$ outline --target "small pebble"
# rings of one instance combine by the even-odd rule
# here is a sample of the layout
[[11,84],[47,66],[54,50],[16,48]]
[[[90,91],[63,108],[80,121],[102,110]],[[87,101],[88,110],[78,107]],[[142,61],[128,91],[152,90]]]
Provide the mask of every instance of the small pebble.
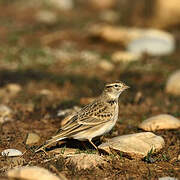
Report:
[[178,179],[174,177],[170,177],[169,176],[165,177],[161,177],[157,179],[159,180],[178,180]]
[[22,152],[16,149],[7,149],[3,151],[2,150],[1,155],[4,156],[12,157],[17,156],[21,156],[22,154]]
[[27,146],[28,145],[32,144],[37,143],[40,139],[39,135],[38,135],[35,133],[30,133],[27,135],[26,142]]
[[166,90],[165,88],[166,92],[174,95],[180,95],[180,70],[178,70],[176,71],[170,75],[170,76],[167,81],[166,88]]

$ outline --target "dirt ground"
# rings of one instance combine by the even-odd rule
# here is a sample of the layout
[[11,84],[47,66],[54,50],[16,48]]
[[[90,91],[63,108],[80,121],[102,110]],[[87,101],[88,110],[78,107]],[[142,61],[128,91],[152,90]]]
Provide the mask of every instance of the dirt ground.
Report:
[[[117,80],[122,80],[132,88],[122,94],[120,98],[120,107],[119,119],[116,125],[112,131],[96,142],[97,145],[107,138],[144,131],[138,129],[137,125],[147,118],[157,114],[168,113],[180,119],[180,97],[170,95],[165,92],[165,87],[168,76],[180,67],[180,48],[179,44],[180,34],[180,27],[171,27],[167,30],[173,33],[177,40],[177,47],[175,53],[169,56],[163,57],[155,57],[145,56],[143,60],[124,65],[125,64],[114,64],[113,70],[108,71],[104,70],[98,66],[98,60],[84,62],[83,59],[71,58],[77,52],[87,51],[111,62],[111,56],[112,52],[124,48],[120,45],[106,42],[101,39],[93,38],[88,34],[87,27],[94,23],[101,23],[98,10],[92,8],[81,1],[77,1],[76,7],[69,11],[62,11],[54,8],[53,11],[58,15],[58,20],[54,23],[45,23],[37,21],[35,14],[42,9],[52,10],[46,4],[34,6],[30,2],[26,4],[22,1],[0,1],[0,60],[0,92],[1,104],[5,104],[13,110],[12,121],[1,124],[0,137],[0,152],[8,148],[14,148],[26,153],[20,158],[11,158],[0,156],[0,173],[3,177],[6,171],[12,167],[30,165],[44,167],[57,174],[60,173],[69,179],[156,179],[167,176],[174,177],[180,177],[180,161],[176,160],[180,152],[180,130],[162,130],[154,133],[161,136],[165,139],[165,146],[159,153],[152,155],[151,160],[134,160],[123,156],[123,154],[109,155],[102,153],[102,155],[107,160],[107,164],[92,169],[78,170],[75,165],[67,164],[63,155],[56,158],[52,152],[48,155],[41,152],[35,154],[34,150],[42,143],[57,131],[60,126],[63,117],[57,117],[57,111],[78,106],[83,106],[90,102],[91,98],[98,96],[101,92],[106,82]],[[76,148],[86,153],[94,153],[95,151],[87,142],[85,148],[79,141],[73,141],[66,144],[67,148]],[[70,60],[63,61],[53,54],[53,49],[67,49],[70,55]],[[40,141],[32,146],[26,145],[25,141],[28,133],[34,132],[40,136]],[[4,90],[9,83],[16,83],[21,87],[21,91],[13,94],[9,93]],[[59,147],[55,145],[49,150]],[[139,92],[142,96],[137,99]],[[120,21],[115,25],[121,25]],[[64,145],[58,145],[64,149]]]

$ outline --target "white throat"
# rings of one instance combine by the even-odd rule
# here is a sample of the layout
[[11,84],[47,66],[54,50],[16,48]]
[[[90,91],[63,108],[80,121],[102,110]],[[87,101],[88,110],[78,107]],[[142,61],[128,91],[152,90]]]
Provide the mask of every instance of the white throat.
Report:
[[108,96],[112,99],[118,99],[120,94],[122,93],[115,94],[111,93],[108,93]]

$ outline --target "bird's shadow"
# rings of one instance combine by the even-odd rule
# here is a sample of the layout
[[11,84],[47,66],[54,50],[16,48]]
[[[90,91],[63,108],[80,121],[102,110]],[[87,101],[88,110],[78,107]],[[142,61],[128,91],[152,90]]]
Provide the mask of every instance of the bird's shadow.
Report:
[[[56,149],[60,148],[64,149],[62,148],[67,148],[76,149],[80,151],[86,151],[97,150],[91,145],[92,144],[88,142],[90,141],[81,141],[73,139],[68,139],[62,143],[58,143],[50,147],[46,148],[46,152],[49,152]],[[97,145],[97,146],[101,144],[100,139],[101,138],[98,138],[92,141]]]

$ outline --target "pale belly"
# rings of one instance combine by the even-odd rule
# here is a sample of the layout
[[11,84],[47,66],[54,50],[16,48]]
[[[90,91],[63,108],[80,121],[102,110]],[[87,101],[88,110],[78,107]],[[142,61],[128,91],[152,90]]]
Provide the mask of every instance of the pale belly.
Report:
[[82,140],[83,142],[83,140],[92,139],[96,137],[101,136],[107,133],[113,128],[116,123],[118,119],[118,106],[115,110],[114,117],[113,116],[112,120],[110,120],[107,122],[98,126],[93,127],[85,131],[79,133],[73,136],[74,139]]

